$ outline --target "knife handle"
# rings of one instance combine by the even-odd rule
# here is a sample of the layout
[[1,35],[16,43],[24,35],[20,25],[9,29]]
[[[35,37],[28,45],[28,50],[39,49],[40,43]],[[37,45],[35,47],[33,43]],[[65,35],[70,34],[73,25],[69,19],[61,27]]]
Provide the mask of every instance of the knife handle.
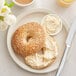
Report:
[[66,46],[67,44],[70,48],[73,38],[73,37],[76,31],[76,20],[73,21],[75,22],[73,22],[69,32],[68,36],[66,40]]
[[60,76],[60,74],[64,66],[66,59],[69,49],[69,47],[67,45],[66,47],[62,58],[58,69],[55,76]]

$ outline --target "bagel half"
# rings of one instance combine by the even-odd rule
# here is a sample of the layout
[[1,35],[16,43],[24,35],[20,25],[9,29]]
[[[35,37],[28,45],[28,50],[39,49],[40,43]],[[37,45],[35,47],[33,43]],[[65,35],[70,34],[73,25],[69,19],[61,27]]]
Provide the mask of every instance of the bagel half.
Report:
[[47,36],[45,43],[45,48],[44,46],[42,50],[41,48],[41,52],[39,51],[38,53],[25,57],[25,62],[26,64],[34,69],[40,70],[38,69],[43,69],[49,66],[56,60],[58,53],[58,49],[55,39],[49,36],[48,38]]
[[45,33],[43,28],[39,23],[35,22],[31,22],[26,24],[25,24],[19,27],[14,33],[12,37],[11,43],[12,47],[16,53],[24,57],[34,54],[42,49],[40,48],[43,48],[45,43]]

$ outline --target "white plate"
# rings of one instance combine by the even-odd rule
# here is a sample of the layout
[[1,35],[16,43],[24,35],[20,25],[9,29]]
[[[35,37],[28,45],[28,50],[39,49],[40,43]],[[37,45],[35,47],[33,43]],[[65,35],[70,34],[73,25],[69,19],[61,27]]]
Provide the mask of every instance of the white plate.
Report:
[[24,24],[31,21],[35,21],[40,23],[43,17],[46,15],[51,13],[52,15],[53,12],[47,9],[34,9],[26,11],[25,11],[17,17],[17,21],[16,25],[13,25],[9,28],[7,36],[7,44],[8,50],[10,54],[10,55],[15,62],[15,63],[19,64],[17,65],[24,69],[31,72],[38,73],[45,73],[53,71],[57,69],[59,65],[60,61],[64,51],[65,46],[65,42],[68,31],[68,24],[63,20],[62,19],[63,23],[63,28],[61,32],[56,36],[55,37],[56,40],[59,47],[59,51],[58,52],[59,54],[55,62],[50,66],[44,69],[40,70],[36,70],[31,68],[25,64],[23,59],[14,53],[14,52],[11,46],[11,38],[16,29],[23,24]]

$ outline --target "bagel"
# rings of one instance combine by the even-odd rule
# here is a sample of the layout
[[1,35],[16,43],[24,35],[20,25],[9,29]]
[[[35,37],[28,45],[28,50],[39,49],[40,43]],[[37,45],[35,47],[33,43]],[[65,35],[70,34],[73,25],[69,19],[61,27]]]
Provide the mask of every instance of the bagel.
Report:
[[27,23],[19,27],[14,33],[12,37],[11,43],[12,47],[16,53],[24,57],[34,54],[42,49],[40,48],[43,48],[45,43],[45,33],[43,28],[39,23],[35,22],[29,22],[31,23]]
[[45,45],[46,46],[42,48],[41,51],[38,52],[32,55],[25,57],[25,63],[32,68],[35,69],[40,70],[38,69],[43,69],[49,66],[56,60],[58,53],[58,49],[57,44],[54,38],[49,36],[46,38]]

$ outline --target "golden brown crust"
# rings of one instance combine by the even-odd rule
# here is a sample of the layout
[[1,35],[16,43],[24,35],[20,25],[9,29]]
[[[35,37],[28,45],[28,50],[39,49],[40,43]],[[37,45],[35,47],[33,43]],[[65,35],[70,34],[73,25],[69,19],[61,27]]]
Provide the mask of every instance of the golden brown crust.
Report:
[[17,29],[13,35],[11,43],[13,48],[16,53],[24,57],[35,53],[41,50],[41,49],[44,45],[45,39],[45,33],[43,27],[39,24],[35,22],[32,22],[25,24],[21,26]]

